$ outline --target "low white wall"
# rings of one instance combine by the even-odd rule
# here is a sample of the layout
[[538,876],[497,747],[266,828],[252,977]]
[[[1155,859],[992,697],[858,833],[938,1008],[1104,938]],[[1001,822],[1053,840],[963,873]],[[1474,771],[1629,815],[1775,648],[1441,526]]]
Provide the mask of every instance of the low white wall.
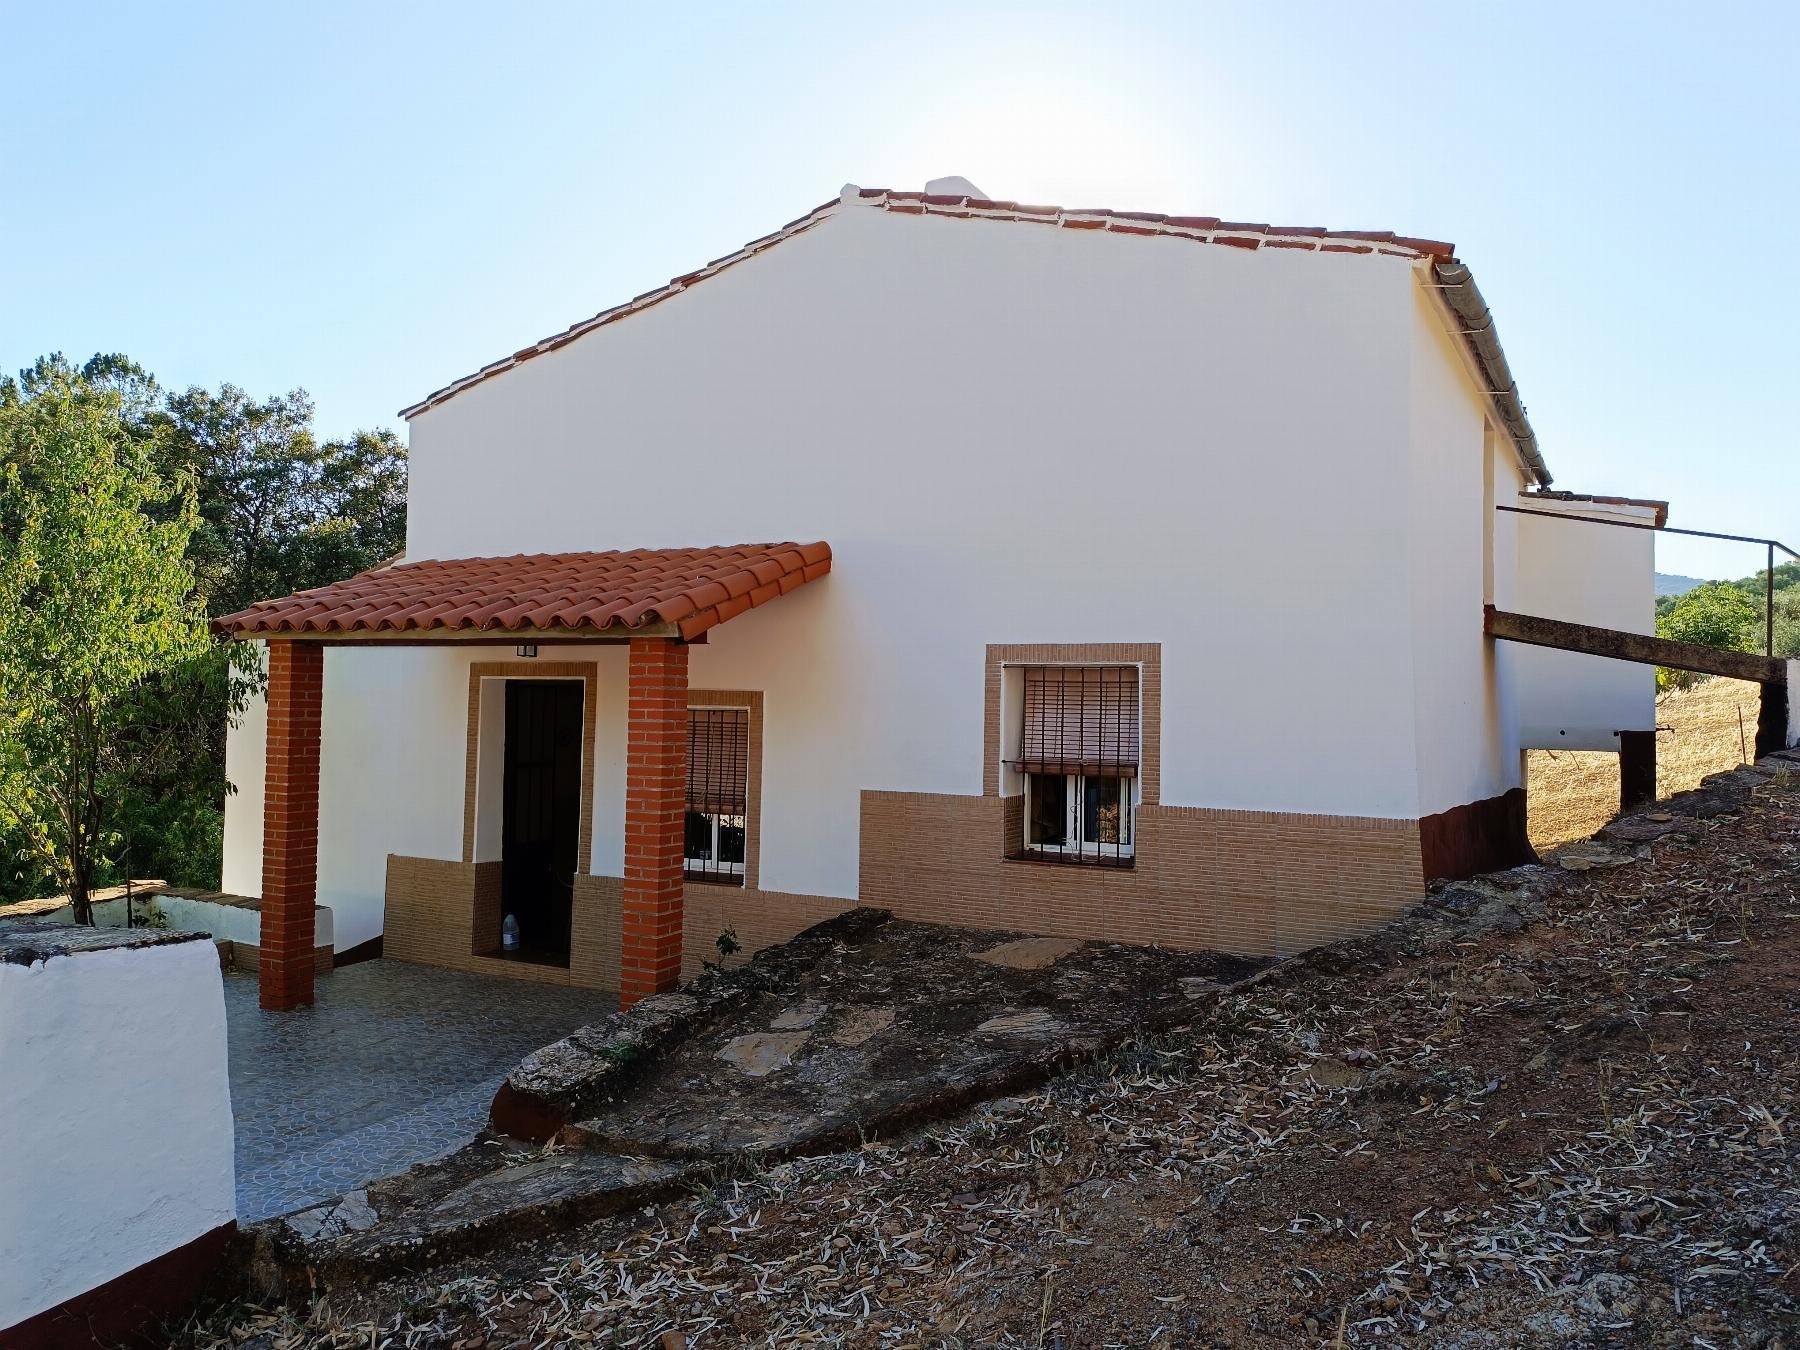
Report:
[[227,1077],[226,1024],[219,964],[212,943],[195,940],[77,952],[22,964],[0,961],[0,1328],[9,1327],[137,1268],[234,1220],[233,1126]]
[[167,929],[207,933],[216,940],[226,940],[260,947],[260,913],[255,910],[200,901],[178,896],[160,896],[153,902]]
[[1788,660],[1787,665],[1788,719],[1787,746],[1792,747],[1800,746],[1800,660]]
[[[254,909],[217,903],[194,897],[158,894],[150,899],[138,898],[131,903],[139,926],[208,935],[214,939],[260,947],[260,912]],[[125,898],[121,897],[93,903],[94,926],[105,928],[128,928]],[[332,946],[334,925],[330,907],[320,906],[315,911],[315,946]],[[59,922],[72,922],[72,910],[67,905],[43,916]],[[161,916],[161,924],[144,924],[145,917],[152,912]]]
[[[1521,515],[1518,520],[1519,578],[1514,609],[1526,614],[1644,634],[1655,633],[1654,533],[1647,530]],[[1543,648],[1520,647],[1514,658],[1519,690],[1521,748],[1618,751],[1617,731],[1655,729],[1655,679],[1653,666]],[[1533,510],[1646,524],[1654,521],[1652,509],[1521,496],[1515,503]]]

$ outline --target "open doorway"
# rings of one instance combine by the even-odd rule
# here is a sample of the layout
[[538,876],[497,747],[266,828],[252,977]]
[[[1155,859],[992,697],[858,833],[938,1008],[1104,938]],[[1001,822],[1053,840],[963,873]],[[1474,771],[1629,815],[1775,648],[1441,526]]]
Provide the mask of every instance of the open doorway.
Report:
[[566,966],[569,960],[572,892],[580,833],[581,775],[584,685],[580,680],[510,679],[505,682],[504,780],[501,855],[501,905],[503,914],[515,917],[519,931],[519,947],[503,953],[512,958]]

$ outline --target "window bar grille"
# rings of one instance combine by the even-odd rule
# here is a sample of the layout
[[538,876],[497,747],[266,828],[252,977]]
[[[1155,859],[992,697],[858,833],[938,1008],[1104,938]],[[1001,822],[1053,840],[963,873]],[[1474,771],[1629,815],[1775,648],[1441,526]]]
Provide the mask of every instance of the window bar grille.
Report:
[[[1060,862],[1131,866],[1135,855],[1135,779],[1140,770],[1141,712],[1140,670],[1134,666],[1029,666],[1025,669],[1020,752],[1012,767],[1028,776],[1023,847],[1034,856]],[[1062,826],[1056,826],[1053,802],[1061,801]]]
[[688,710],[689,748],[684,855],[684,873],[689,879],[743,885],[747,855],[748,709],[738,708],[698,708]]
[[[1115,864],[1121,860],[1118,842],[1123,802],[1123,781],[1121,776],[1114,779],[1115,816],[1113,830],[1113,860]],[[1103,744],[1110,744],[1116,751],[1119,747],[1120,724],[1118,720],[1121,699],[1116,697],[1110,703],[1113,724],[1107,729],[1112,733],[1110,737],[1103,737]],[[1103,854],[1106,831],[1099,821],[1098,809],[1096,815],[1096,855]],[[1109,710],[1109,701],[1103,697],[1101,704],[1101,715],[1104,720]]]

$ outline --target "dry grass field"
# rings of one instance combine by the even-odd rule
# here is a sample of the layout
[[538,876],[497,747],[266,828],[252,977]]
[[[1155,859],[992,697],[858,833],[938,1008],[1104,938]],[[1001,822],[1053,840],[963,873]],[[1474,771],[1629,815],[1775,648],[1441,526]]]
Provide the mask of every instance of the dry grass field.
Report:
[[[1695,787],[1704,775],[1737,767],[1753,748],[1760,693],[1755,683],[1717,678],[1658,697],[1657,723],[1666,730],[1657,735],[1657,784],[1659,797]],[[1617,755],[1602,752],[1530,751],[1527,756],[1528,830],[1532,843],[1540,851],[1589,836],[1617,813],[1619,792]]]

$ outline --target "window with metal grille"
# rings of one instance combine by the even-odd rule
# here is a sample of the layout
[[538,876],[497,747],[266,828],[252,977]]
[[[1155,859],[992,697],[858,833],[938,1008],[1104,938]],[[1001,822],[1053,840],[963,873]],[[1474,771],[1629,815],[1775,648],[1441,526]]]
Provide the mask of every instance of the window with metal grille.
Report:
[[749,710],[744,708],[691,708],[688,713],[689,742],[684,857],[684,872],[689,879],[743,885],[748,798]]
[[1058,861],[1129,865],[1134,857],[1134,827],[1141,732],[1139,672],[1135,666],[1028,666],[1023,669],[1022,723],[1019,756],[1009,764],[1025,778],[1023,846],[1028,854]]

